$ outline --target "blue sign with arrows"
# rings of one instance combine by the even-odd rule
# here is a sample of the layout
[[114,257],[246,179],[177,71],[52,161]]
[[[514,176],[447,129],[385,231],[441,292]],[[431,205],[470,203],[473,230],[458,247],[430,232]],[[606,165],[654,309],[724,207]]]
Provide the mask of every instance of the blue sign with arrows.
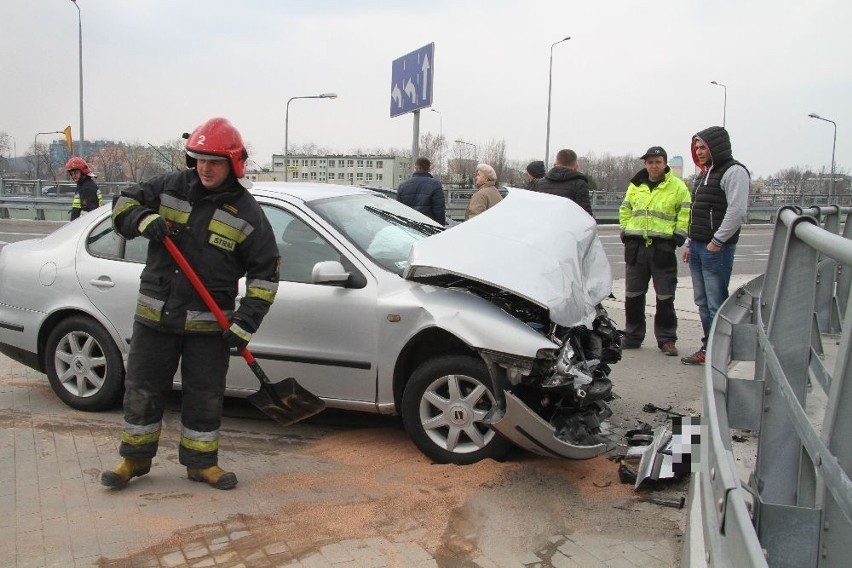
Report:
[[434,43],[430,43],[392,62],[392,76],[390,110],[390,117],[394,117],[423,108],[432,106],[434,55]]

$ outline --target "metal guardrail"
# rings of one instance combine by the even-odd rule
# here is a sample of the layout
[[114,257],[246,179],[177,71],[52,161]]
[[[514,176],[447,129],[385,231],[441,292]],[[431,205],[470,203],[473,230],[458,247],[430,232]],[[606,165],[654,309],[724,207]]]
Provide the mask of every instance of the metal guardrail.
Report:
[[[699,469],[692,477],[688,533],[683,564],[715,566],[830,567],[848,566],[852,557],[852,372],[852,310],[848,309],[852,268],[852,207],[812,207],[808,209],[782,207],[778,213],[766,274],[738,289],[721,307],[710,332],[705,370],[703,436]],[[758,432],[756,461],[747,483],[740,480],[731,442],[731,428]],[[743,362],[754,362],[753,377],[738,378],[733,370]],[[834,345],[826,350],[823,339],[829,337]]]
[[[67,182],[52,182],[48,180],[20,180],[0,178],[0,219],[27,219],[61,221],[68,221],[76,184]],[[133,182],[97,182],[104,199],[109,199],[120,190],[130,186]]]
[[[67,220],[74,188],[74,183],[39,180],[17,180],[0,178],[0,218],[13,218],[45,220]],[[781,205],[820,205],[829,203],[825,195],[779,194],[755,194],[749,196],[747,215],[749,222],[774,222],[776,213]],[[623,193],[599,192],[592,192],[591,196],[592,207],[596,220],[600,223],[616,223],[618,219],[618,210],[623,200]],[[466,208],[474,189],[466,188],[445,188],[445,199],[447,215],[454,220],[463,220]],[[110,197],[122,189],[130,186],[134,182],[97,182],[105,198]],[[67,196],[45,195],[45,188],[60,187]],[[392,196],[397,195],[395,190],[367,187]],[[848,201],[849,196],[841,196]]]

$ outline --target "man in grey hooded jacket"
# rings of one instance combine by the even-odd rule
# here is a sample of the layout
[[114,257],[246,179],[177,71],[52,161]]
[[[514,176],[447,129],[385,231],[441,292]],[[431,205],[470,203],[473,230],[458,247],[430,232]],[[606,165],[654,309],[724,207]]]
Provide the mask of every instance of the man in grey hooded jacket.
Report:
[[744,166],[733,158],[729,134],[723,127],[713,126],[696,133],[692,140],[692,157],[701,172],[696,179],[693,192],[689,230],[689,242],[683,254],[683,262],[688,262],[692,278],[695,302],[698,307],[703,330],[702,346],[698,351],[681,359],[683,364],[698,365],[704,364],[706,345],[711,325],[718,309],[728,296],[728,288],[732,271],[736,246],[741,226],[745,222],[750,181],[750,174]]

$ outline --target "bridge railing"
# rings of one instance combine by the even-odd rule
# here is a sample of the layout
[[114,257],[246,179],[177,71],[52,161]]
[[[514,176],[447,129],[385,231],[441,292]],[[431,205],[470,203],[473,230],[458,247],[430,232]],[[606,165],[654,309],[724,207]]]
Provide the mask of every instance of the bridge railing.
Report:
[[[68,182],[52,182],[48,180],[21,180],[0,178],[0,218],[7,219],[11,218],[60,221],[68,219],[76,184]],[[111,199],[112,195],[129,186],[133,182],[97,182],[104,199]]]
[[[714,566],[833,567],[848,566],[852,553],[852,346],[852,311],[847,310],[850,292],[849,275],[852,270],[852,207],[783,208],[779,209],[766,273],[737,290],[720,308],[709,336],[704,382],[703,422],[706,426],[701,443],[700,466],[691,481],[690,513],[684,564]],[[732,446],[732,428],[758,433],[755,460],[747,481],[741,478]]]

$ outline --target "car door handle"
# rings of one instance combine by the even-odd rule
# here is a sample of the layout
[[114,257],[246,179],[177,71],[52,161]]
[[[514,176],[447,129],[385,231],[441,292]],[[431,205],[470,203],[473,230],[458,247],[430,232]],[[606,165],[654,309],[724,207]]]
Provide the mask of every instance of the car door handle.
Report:
[[90,279],[90,284],[96,287],[103,288],[110,288],[115,286],[115,283],[110,279]]

